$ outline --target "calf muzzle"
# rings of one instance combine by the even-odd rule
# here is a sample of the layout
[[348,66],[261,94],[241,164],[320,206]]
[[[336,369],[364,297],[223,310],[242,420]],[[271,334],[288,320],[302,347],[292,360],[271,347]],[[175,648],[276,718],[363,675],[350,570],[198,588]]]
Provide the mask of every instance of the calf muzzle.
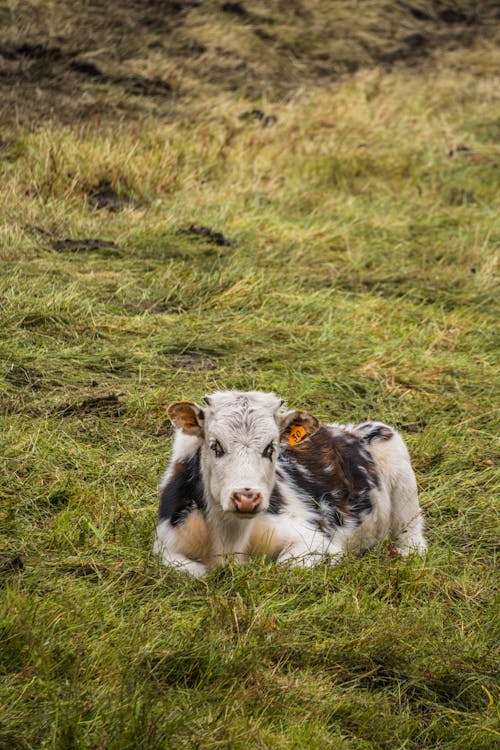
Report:
[[261,493],[250,489],[243,489],[241,490],[234,490],[231,494],[231,500],[235,508],[236,512],[246,514],[252,514],[257,512],[262,501],[262,497]]

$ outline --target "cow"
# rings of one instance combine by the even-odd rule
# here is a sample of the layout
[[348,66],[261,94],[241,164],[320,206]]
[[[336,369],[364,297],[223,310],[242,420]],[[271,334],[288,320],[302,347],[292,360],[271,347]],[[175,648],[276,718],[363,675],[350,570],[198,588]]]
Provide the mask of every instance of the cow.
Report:
[[243,563],[253,556],[264,556],[279,562],[310,567],[324,560],[336,565],[347,550],[364,551],[391,537],[402,555],[425,552],[426,545],[415,477],[405,443],[395,428],[379,422],[343,425],[321,422],[307,411],[283,409],[284,401],[272,393],[231,391],[219,391],[204,398],[204,407],[188,400],[170,404],[168,414],[176,430],[171,459],[160,483],[160,504],[154,551],[166,566],[175,566],[199,578],[230,558]]

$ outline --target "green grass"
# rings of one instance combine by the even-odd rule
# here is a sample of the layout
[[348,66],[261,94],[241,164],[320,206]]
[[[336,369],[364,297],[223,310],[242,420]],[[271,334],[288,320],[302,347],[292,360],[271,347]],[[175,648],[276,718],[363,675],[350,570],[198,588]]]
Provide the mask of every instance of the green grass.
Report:
[[[274,122],[238,118],[256,104],[243,86],[217,93],[207,80],[195,100],[188,80],[175,118],[162,119],[131,109],[128,117],[66,121],[62,110],[31,125],[9,123],[0,153],[0,277],[2,428],[5,459],[1,466],[0,749],[53,749],[278,748],[488,750],[498,744],[498,615],[495,606],[495,559],[498,537],[498,367],[496,251],[499,237],[497,80],[498,54],[485,36],[470,47],[448,48],[420,68],[374,66],[356,58],[355,73],[333,82],[306,78],[307,45],[297,50],[293,97],[273,87],[286,40],[300,36],[300,7],[310,5],[313,51],[331,43],[322,34],[325,5],[299,3],[288,17],[277,11],[275,56],[258,71],[274,94],[257,101]],[[333,569],[295,570],[255,561],[247,567],[227,566],[200,582],[161,567],[150,552],[157,510],[156,484],[168,458],[171,436],[166,410],[170,401],[229,387],[272,390],[321,417],[346,422],[376,417],[402,427],[417,473],[430,548],[427,559],[399,560],[386,545]],[[214,14],[218,42],[241,43],[241,54],[258,54],[248,39],[256,18],[244,21]],[[89,193],[104,179],[128,202],[118,211],[96,210]],[[208,238],[183,233],[192,223],[221,232],[234,244],[218,245]],[[188,17],[192,32],[209,39],[215,28],[195,10]],[[367,20],[374,35],[382,6],[371,2]],[[99,247],[56,245],[67,240],[103,240]]]

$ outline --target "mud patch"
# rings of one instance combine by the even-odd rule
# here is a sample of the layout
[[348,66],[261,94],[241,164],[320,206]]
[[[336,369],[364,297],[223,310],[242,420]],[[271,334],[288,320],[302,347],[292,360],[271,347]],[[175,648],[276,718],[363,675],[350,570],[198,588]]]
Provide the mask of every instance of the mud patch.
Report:
[[437,14],[438,18],[445,23],[448,24],[473,23],[476,19],[476,15],[473,10],[468,14],[455,7],[451,6],[441,10]]
[[92,78],[103,78],[103,75],[100,69],[94,63],[76,60],[70,63],[70,68],[74,71],[81,74],[88,76]]
[[55,240],[50,242],[51,247],[57,252],[86,253],[104,251],[106,255],[119,256],[123,254],[119,247],[113,242],[97,238],[95,239],[73,239]]
[[240,114],[238,119],[241,121],[250,121],[259,122],[263,127],[267,127],[277,122],[277,117],[273,115],[266,115],[262,110],[258,109],[253,109],[244,112]]
[[74,60],[69,63],[68,67],[72,71],[105,84],[111,84],[123,87],[127,93],[138,96],[169,96],[173,93],[173,89],[170,83],[158,77],[149,78],[139,75],[110,75],[105,73],[94,63],[86,61]]
[[252,23],[273,23],[275,19],[248,10],[241,2],[225,2],[220,7],[222,12],[231,16],[236,20],[236,19],[247,24]]
[[104,415],[110,417],[118,417],[123,415],[127,411],[127,407],[120,399],[120,394],[110,394],[108,395],[88,398],[78,402],[66,404],[55,408],[52,413],[65,417],[70,416],[86,416],[91,414]]
[[96,186],[91,188],[88,193],[88,202],[95,210],[106,209],[112,212],[118,211],[126,207],[133,205],[132,199],[126,195],[119,195],[111,185],[110,181],[102,178]]
[[0,553],[0,576],[6,576],[21,572],[25,569],[23,558],[19,554]]
[[39,390],[43,387],[44,375],[37,370],[33,368],[12,364],[8,368],[4,375],[5,380],[12,385],[18,388],[28,388],[34,390]]
[[401,424],[395,423],[398,430],[406,432],[410,434],[416,434],[422,432],[425,426],[425,423],[413,424],[414,423],[406,424]]
[[193,346],[192,344],[173,346],[159,353],[167,356],[172,367],[185,371],[208,370],[212,370],[216,369],[218,360],[225,352],[224,348],[212,347]]
[[0,46],[0,56],[12,65],[0,67],[0,77],[14,80],[20,78],[26,82],[40,82],[46,79],[60,78],[69,73],[74,73],[101,83],[122,86],[129,94],[141,96],[169,96],[174,92],[170,83],[158,77],[149,78],[141,75],[115,75],[106,73],[93,61],[77,59],[82,54],[80,50],[72,50],[66,51],[61,48],[39,44],[20,43],[16,45],[6,45]]
[[68,505],[71,495],[70,491],[66,488],[60,487],[51,491],[47,498],[47,502],[50,507],[57,511],[60,510]]
[[67,54],[63,53],[60,47],[51,47],[44,44],[38,44],[20,43],[20,44],[0,46],[0,55],[8,60],[14,61],[24,59],[35,61],[57,61],[67,57],[75,56],[79,53]]
[[201,0],[187,0],[183,1],[177,0],[142,0],[142,2],[133,2],[132,4],[139,14],[139,19],[142,24],[158,28],[158,24],[161,18],[168,23],[170,17],[175,18],[177,21],[179,16],[185,15],[188,11],[200,7],[202,4]]
[[44,82],[53,83],[62,79],[71,69],[73,58],[77,56],[79,52],[65,52],[61,47],[38,43],[32,44],[24,42],[16,44],[0,46],[0,82],[12,85],[40,84]]
[[173,92],[173,88],[170,83],[158,77],[148,78],[137,75],[127,76],[107,77],[107,82],[122,86],[130,94],[138,96],[146,96],[150,97],[161,96],[170,96]]
[[[99,3],[71,3],[64,1],[53,5],[17,3],[4,12],[5,30],[0,36],[0,113],[6,122],[31,128],[41,121],[105,121],[109,116],[114,124],[118,113],[140,120],[145,112],[169,118],[189,108],[189,99],[215,94],[222,90],[239,92],[235,101],[241,101],[241,94],[257,103],[264,98],[280,102],[304,86],[322,85],[363,67],[404,65],[421,67],[439,56],[441,51],[497,37],[498,11],[493,3],[459,3],[448,0],[425,0],[375,7],[372,13],[353,22],[350,13],[333,6],[326,13],[323,6],[307,7],[302,3],[272,3],[272,8],[242,0],[218,3],[208,10],[206,3],[159,0],[126,0],[120,4],[109,0],[104,14]],[[164,80],[160,71],[175,71],[175,78]],[[322,29],[322,33],[304,34],[304,22],[309,29]],[[225,38],[235,38],[232,51],[225,47]],[[158,71],[157,75],[145,76],[144,71]],[[290,53],[297,64],[289,65]],[[265,117],[254,121],[265,123]]]
[[206,240],[211,243],[219,246],[236,247],[237,243],[229,239],[222,233],[205,226],[199,226],[192,224],[187,228],[179,230],[178,234],[183,235],[199,237]]
[[237,2],[224,2],[221,6],[221,10],[222,12],[234,15],[245,18],[248,18],[250,14],[248,12],[241,3]]

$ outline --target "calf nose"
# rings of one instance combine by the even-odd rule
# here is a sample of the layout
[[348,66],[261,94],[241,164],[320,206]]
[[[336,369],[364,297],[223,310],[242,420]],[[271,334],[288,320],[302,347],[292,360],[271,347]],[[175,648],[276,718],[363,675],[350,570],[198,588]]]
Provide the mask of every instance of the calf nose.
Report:
[[237,512],[244,513],[252,513],[256,512],[259,506],[262,501],[262,497],[261,493],[248,489],[243,489],[241,490],[236,490],[231,493],[231,499]]

